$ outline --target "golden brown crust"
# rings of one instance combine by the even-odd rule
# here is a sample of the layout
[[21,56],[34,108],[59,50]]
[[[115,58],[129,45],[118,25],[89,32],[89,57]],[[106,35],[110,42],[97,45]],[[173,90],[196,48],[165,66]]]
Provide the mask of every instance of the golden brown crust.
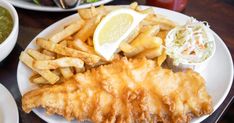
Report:
[[46,109],[47,113],[54,114],[58,114],[63,116],[69,120],[75,118],[78,120],[90,119],[94,122],[116,123],[121,122],[129,123],[136,122],[163,122],[167,123],[171,122],[178,123],[189,122],[192,118],[211,113],[212,110],[211,99],[206,90],[204,80],[200,75],[190,70],[183,72],[174,73],[170,70],[157,67],[153,61],[144,59],[127,60],[126,58],[122,58],[122,59],[114,61],[111,64],[98,67],[76,75],[73,79],[68,80],[60,84],[43,87],[29,92],[24,95],[22,99],[22,107],[25,112],[30,112],[33,108],[42,107]]

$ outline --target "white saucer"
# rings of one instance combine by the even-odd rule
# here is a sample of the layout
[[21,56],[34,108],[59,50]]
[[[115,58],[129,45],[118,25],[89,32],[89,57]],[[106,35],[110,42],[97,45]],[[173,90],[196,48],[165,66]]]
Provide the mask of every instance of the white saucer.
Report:
[[8,1],[15,6],[21,8],[25,9],[38,11],[51,12],[58,12],[73,11],[77,11],[77,9],[88,8],[92,6],[97,6],[105,4],[110,2],[113,0],[101,0],[97,2],[93,3],[87,3],[79,5],[78,5],[75,7],[71,9],[64,9],[54,6],[44,6],[36,5],[36,4],[31,1],[33,0],[6,0]]
[[13,97],[9,91],[1,84],[0,85],[0,123],[19,123],[19,118],[17,106]]

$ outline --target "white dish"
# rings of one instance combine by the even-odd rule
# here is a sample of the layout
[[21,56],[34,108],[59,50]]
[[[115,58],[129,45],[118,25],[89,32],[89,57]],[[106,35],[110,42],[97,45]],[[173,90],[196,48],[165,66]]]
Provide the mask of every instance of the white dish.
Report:
[[9,91],[1,84],[0,85],[0,96],[1,94],[0,101],[0,123],[18,123],[19,121],[18,111],[17,106],[13,97]]
[[[231,87],[233,79],[233,64],[231,56],[229,51],[223,41],[216,33],[212,31],[213,34],[215,38],[216,44],[216,51],[214,55],[205,69],[201,74],[205,79],[206,81],[206,85],[208,92],[211,96],[212,98],[214,111],[219,107],[226,97]],[[31,74],[31,70],[25,66],[22,62],[19,62],[17,72],[17,77],[19,89],[22,95],[24,94],[30,90],[37,88],[38,87],[34,84],[30,83],[28,78],[29,78]],[[33,39],[26,49],[29,48],[36,48],[35,43],[35,39],[38,37],[48,37],[52,34],[63,28],[62,24],[63,25],[66,25],[79,17],[78,14],[74,14],[61,20],[54,24],[50,26],[43,31]],[[180,24],[182,24],[186,23],[187,19],[189,19],[189,17],[180,13],[164,9],[159,8],[155,8],[155,12],[159,14],[164,15],[168,18]],[[57,115],[47,116],[43,109],[34,109],[33,111],[41,118],[46,121],[52,123],[60,122],[61,123],[70,123],[63,118]],[[200,122],[209,116],[208,115],[198,118],[194,118],[191,123],[196,123]],[[148,6],[143,6],[141,7],[145,8]],[[75,123],[77,121],[72,121],[72,123],[74,122]]]
[[7,9],[10,14],[12,18],[13,23],[13,27],[11,32],[7,38],[0,44],[0,62],[8,56],[14,47],[18,37],[19,24],[18,15],[15,9],[11,4],[6,1],[2,0],[0,0],[0,6],[5,7],[3,8]]
[[[171,46],[172,42],[174,42],[175,36],[179,29],[180,31],[181,27],[177,27],[169,31],[165,39],[165,45],[169,51],[167,61],[169,67],[176,71],[184,70],[190,68],[195,71],[199,72],[199,73],[203,71],[209,62],[210,60],[213,56],[215,52],[216,48],[215,40],[211,30],[207,27],[204,26],[205,32],[208,38],[207,40],[211,41],[212,42],[211,47],[210,46],[211,51],[210,55],[205,59],[202,61],[195,63],[190,61],[190,63],[189,64],[188,60],[179,60],[178,65],[174,65],[174,62],[175,58],[171,57],[171,53],[169,52],[175,52],[175,50],[171,50],[176,48],[172,48],[173,46],[173,45]],[[182,45],[181,47],[183,47]],[[209,50],[208,48],[207,50]]]
[[77,6],[71,9],[62,9],[58,7],[54,6],[41,6],[37,5],[30,1],[33,1],[31,0],[6,0],[8,1],[15,6],[21,8],[30,10],[41,11],[56,12],[74,11],[78,10],[76,9],[87,8],[93,6],[98,6],[104,4],[105,4],[112,1],[113,0],[102,0],[94,3],[84,4]]

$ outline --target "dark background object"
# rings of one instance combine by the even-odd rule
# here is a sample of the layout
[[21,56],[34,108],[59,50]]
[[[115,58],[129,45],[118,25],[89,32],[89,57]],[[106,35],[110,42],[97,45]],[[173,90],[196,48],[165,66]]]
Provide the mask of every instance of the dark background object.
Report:
[[37,4],[48,6],[54,6],[55,5],[53,1],[51,0],[32,0]]
[[184,10],[186,8],[188,0],[146,0],[146,4],[148,5],[160,7],[176,11],[180,12]]
[[227,106],[226,110],[222,111],[225,112],[219,117],[222,119],[218,120],[218,123],[234,123],[234,95],[231,102],[230,100],[230,104],[231,105]]

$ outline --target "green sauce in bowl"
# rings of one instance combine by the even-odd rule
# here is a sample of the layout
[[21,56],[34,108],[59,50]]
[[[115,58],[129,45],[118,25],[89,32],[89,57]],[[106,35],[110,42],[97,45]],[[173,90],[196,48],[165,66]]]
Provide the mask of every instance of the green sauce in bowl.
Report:
[[0,43],[1,43],[8,37],[12,30],[13,26],[13,21],[11,16],[9,12],[4,8],[0,6]]

